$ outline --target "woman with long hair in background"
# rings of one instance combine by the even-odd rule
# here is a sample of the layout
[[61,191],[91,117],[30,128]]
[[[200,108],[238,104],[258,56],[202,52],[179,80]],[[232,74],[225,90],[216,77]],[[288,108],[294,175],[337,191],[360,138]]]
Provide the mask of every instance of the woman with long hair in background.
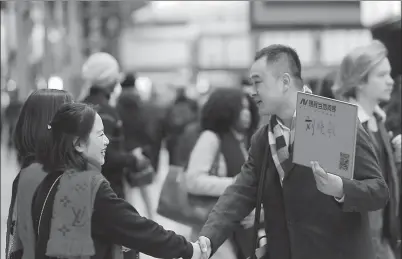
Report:
[[[259,122],[259,116],[257,107],[250,97],[240,89],[230,88],[221,88],[213,91],[207,101],[202,108],[201,115],[201,133],[191,153],[188,164],[186,176],[187,187],[190,194],[194,196],[206,196],[219,198],[228,186],[232,184],[236,176],[239,172],[246,158],[251,136],[255,131]],[[251,247],[252,241],[246,231],[241,230],[236,233],[219,248],[212,258],[215,259],[223,259],[244,258],[248,257]],[[243,221],[244,228],[252,231],[251,225],[255,222],[253,213]],[[196,238],[202,226],[192,226],[192,237]]]
[[[38,163],[36,163],[38,154],[41,146],[47,145],[50,140],[50,131],[44,130],[62,104],[73,102],[73,97],[68,91],[52,89],[40,89],[31,94],[24,103],[16,123],[14,135],[13,137],[17,154],[17,159],[21,169],[13,183],[12,190],[12,194],[7,223],[6,244],[6,251],[7,259],[14,252],[18,252],[18,245],[22,240],[15,238],[17,220],[16,205],[16,198],[18,189],[19,179],[23,178],[33,170],[39,172],[41,171]],[[25,191],[32,194],[42,179],[34,177]],[[42,174],[45,175],[44,171]]]

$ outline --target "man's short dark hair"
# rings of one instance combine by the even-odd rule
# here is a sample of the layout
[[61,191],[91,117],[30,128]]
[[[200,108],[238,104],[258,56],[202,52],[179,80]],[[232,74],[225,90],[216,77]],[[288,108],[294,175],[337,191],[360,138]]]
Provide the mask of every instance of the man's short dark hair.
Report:
[[264,57],[266,57],[266,61],[269,65],[271,63],[284,64],[277,67],[277,71],[278,75],[284,73],[289,73],[293,77],[297,79],[302,80],[301,75],[301,63],[298,55],[296,51],[292,48],[288,46],[279,44],[273,44],[258,51],[255,56],[255,61],[259,60]]

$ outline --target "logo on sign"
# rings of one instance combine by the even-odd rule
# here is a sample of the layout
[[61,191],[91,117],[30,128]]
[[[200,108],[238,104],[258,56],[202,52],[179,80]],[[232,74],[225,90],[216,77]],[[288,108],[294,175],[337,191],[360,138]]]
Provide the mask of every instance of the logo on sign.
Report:
[[308,100],[304,98],[302,98],[300,102],[301,105],[307,106],[315,108],[326,111],[329,111],[335,113],[336,111],[336,107],[335,105],[331,105],[324,103],[319,102],[311,100]]

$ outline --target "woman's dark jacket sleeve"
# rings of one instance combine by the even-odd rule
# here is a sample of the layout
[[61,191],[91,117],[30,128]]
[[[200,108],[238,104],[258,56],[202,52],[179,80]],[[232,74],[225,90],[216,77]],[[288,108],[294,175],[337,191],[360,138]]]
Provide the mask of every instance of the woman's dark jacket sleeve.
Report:
[[104,236],[110,240],[110,243],[121,244],[124,246],[149,255],[160,258],[176,258],[191,259],[193,252],[193,246],[184,237],[176,234],[172,231],[165,230],[162,226],[153,221],[140,216],[136,209],[123,199],[118,198],[110,187],[108,183],[103,183],[98,190],[94,206],[94,210],[92,218],[93,226],[93,233]]

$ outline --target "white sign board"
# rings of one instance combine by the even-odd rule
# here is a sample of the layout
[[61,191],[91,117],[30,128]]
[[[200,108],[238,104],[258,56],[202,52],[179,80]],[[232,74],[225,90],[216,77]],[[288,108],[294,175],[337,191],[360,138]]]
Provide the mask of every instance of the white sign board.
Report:
[[353,179],[357,126],[358,128],[357,106],[352,104],[315,95],[298,92],[297,101],[295,129],[295,136],[293,152],[293,163],[299,164],[304,166],[311,167],[310,161],[318,161],[320,165],[326,172],[335,174],[345,178]]

